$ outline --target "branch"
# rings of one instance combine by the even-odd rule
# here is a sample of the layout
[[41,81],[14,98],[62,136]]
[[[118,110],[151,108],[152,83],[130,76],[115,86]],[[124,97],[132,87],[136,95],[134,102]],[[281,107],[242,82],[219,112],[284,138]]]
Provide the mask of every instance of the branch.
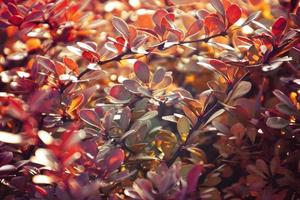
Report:
[[[205,38],[194,40],[186,41],[182,41],[177,44],[177,45],[181,45],[191,43],[202,43],[202,42],[206,43],[211,39],[222,36],[224,36],[228,35],[227,31],[225,29],[225,31]],[[113,58],[107,60],[101,61],[98,62],[99,65],[101,65],[116,61],[118,61],[122,60],[123,57],[127,55],[132,55],[136,54],[129,49],[128,50],[124,52]],[[90,69],[86,69],[80,73],[78,77],[78,80],[87,73],[93,70]],[[164,44],[163,42],[162,44],[156,45],[158,46],[151,47],[145,51],[150,52],[151,52],[156,49],[160,49],[160,46]],[[61,88],[60,92],[63,93],[65,89],[69,87],[73,82],[69,82]],[[165,50],[172,47],[172,46],[165,48],[164,48],[160,50]]]
[[[184,143],[181,145],[179,147],[173,155],[170,160],[167,161],[167,164],[169,168],[176,160],[181,154],[183,150],[183,148],[187,143],[187,142],[193,133],[193,132],[197,130],[201,127],[202,123],[206,121],[217,111],[224,107],[224,106],[217,101],[218,102],[215,102],[213,107],[212,107],[208,110],[202,116],[197,122],[195,126],[191,129]],[[232,89],[233,89],[235,85],[239,84],[242,80],[244,80],[248,77],[250,73],[248,72],[247,72],[234,84],[230,84],[227,89],[225,94],[229,94]]]

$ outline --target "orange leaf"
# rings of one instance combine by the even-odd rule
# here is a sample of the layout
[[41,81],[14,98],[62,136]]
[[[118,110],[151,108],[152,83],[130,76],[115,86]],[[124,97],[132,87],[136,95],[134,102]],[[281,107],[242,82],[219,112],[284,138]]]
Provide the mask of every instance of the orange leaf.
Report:
[[71,113],[80,107],[80,106],[83,102],[84,98],[83,94],[81,94],[79,95],[72,99],[72,100],[67,110],[67,112],[69,115],[73,115]]
[[62,64],[57,62],[55,65],[55,70],[58,76],[63,75],[61,74],[65,74],[65,66]]
[[79,73],[79,69],[77,63],[71,59],[66,57],[64,57],[63,61],[68,68],[73,71],[78,75],[79,75],[80,71]]
[[36,38],[31,38],[26,41],[26,45],[28,50],[29,51],[40,48],[41,44],[41,43],[40,39]]

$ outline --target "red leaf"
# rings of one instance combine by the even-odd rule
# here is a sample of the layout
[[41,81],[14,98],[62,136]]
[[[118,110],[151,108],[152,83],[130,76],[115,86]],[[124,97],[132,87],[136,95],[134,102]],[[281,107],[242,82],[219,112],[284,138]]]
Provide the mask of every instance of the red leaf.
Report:
[[12,15],[18,15],[19,13],[17,8],[16,5],[15,5],[11,3],[10,3],[7,5],[8,9]]
[[82,54],[82,56],[90,62],[93,63],[99,62],[100,60],[100,56],[96,53],[89,51],[84,51]]
[[157,25],[159,28],[161,25],[162,20],[168,13],[166,10],[162,9],[160,10],[156,11],[153,16],[152,19],[155,25]]
[[129,36],[128,41],[131,46],[132,46],[133,42],[137,36],[137,31],[135,27],[131,26],[129,26]]
[[191,36],[197,33],[202,29],[203,25],[203,20],[198,20],[194,22],[189,28],[186,34],[186,38],[187,37]]
[[223,72],[227,71],[227,67],[226,63],[225,63],[222,61],[214,59],[213,59],[211,60],[210,61],[210,65],[211,65],[216,69],[222,72]]
[[203,166],[200,164],[198,164],[194,166],[189,172],[187,176],[187,193],[192,193],[196,191],[196,190],[198,179],[201,174],[203,170]]
[[10,21],[13,25],[18,26],[23,22],[23,17],[19,15],[14,15],[9,18],[9,23]]
[[199,19],[203,19],[209,15],[209,12],[203,9],[202,9],[198,11],[197,12],[196,14]]
[[113,25],[116,29],[124,38],[128,39],[129,37],[129,29],[127,23],[122,19],[117,17],[113,17],[112,22]]
[[175,16],[173,13],[170,13],[168,14],[164,17],[163,18],[161,22],[161,27],[163,27],[167,29],[173,29],[172,22],[173,20],[174,22]]
[[112,172],[120,167],[123,162],[125,158],[125,155],[123,150],[118,148],[117,149],[111,150],[109,155],[107,156],[105,160],[106,160],[105,165],[106,163],[108,173]]
[[184,35],[183,31],[182,31],[179,29],[169,29],[169,31],[175,35],[179,41],[182,41],[184,39]]
[[232,25],[239,20],[242,14],[242,12],[240,8],[240,7],[235,4],[232,4],[226,11],[226,15],[228,22],[228,26]]
[[118,37],[116,38],[115,38],[117,42],[114,42],[114,45],[118,51],[118,53],[124,52],[123,51],[125,44],[126,41],[125,40],[123,37]]
[[287,26],[287,20],[283,17],[279,17],[274,23],[272,27],[272,31],[273,35],[277,38],[280,38],[282,34],[285,30]]
[[121,100],[126,100],[130,99],[131,94],[130,94],[128,90],[127,91],[123,85],[117,85],[113,86],[110,90],[109,95],[116,99]]
[[150,72],[148,66],[144,63],[140,61],[136,61],[134,65],[134,71],[136,75],[142,82],[147,83],[149,82],[150,74]]
[[39,193],[39,194],[43,196],[47,196],[48,194],[48,192],[43,188],[37,185],[34,185],[34,187],[35,191]]
[[31,12],[30,14],[25,17],[24,21],[29,22],[36,21],[42,19],[42,16],[45,14],[41,11],[34,11],[36,12]]
[[223,22],[218,18],[214,16],[207,16],[204,21],[205,22],[205,26],[206,26],[210,33],[215,32],[223,32],[225,30],[225,26]]

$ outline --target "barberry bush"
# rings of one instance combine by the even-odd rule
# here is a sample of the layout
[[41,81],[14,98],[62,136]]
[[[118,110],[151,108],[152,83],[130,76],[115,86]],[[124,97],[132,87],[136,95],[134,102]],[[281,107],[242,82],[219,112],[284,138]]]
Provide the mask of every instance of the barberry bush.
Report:
[[185,200],[254,199],[295,200],[300,198],[300,17],[299,0],[201,0],[197,1],[175,0],[0,0],[0,199],[7,200],[19,199],[46,200],[93,200],[100,199]]

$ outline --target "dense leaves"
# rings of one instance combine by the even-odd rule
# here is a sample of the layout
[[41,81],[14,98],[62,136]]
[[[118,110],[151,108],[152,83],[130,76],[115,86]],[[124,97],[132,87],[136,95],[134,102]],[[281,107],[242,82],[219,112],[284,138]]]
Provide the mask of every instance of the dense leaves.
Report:
[[92,0],[39,0],[0,0],[0,199],[30,199],[34,200],[75,199],[139,199],[143,200],[168,199],[182,200],[191,199],[217,200],[222,199],[299,199],[300,177],[300,103],[300,72],[300,10],[298,0],[269,1],[265,0],[213,0],[209,1],[161,0],[100,1]]

